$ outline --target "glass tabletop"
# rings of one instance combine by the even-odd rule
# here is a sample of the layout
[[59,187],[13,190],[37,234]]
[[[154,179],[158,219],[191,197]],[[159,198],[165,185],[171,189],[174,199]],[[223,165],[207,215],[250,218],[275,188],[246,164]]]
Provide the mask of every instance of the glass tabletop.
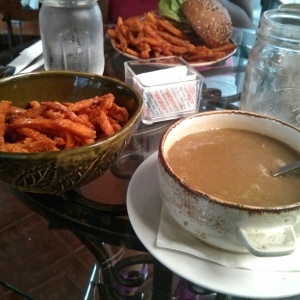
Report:
[[[163,262],[150,254],[137,236],[127,215],[126,198],[127,190],[135,170],[157,150],[161,136],[174,120],[150,125],[140,124],[130,143],[117,160],[105,174],[89,184],[60,196],[23,193],[13,190],[4,183],[0,183],[0,298],[5,299],[166,299],[237,299],[240,295],[228,295],[193,284],[166,267]],[[233,38],[239,47],[233,56],[217,64],[197,69],[205,78],[200,111],[224,109],[238,109],[240,94],[243,88],[244,74],[250,49],[255,40],[255,32],[250,30],[234,29]],[[105,75],[124,80],[124,62],[129,59],[116,52],[107,39],[105,45],[106,64]]]

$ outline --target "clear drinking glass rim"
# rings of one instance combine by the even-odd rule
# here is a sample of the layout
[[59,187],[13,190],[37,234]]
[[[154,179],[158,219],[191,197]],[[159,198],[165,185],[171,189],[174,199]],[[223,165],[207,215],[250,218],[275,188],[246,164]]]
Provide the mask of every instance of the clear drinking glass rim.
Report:
[[[272,9],[264,12],[261,18],[261,24],[258,30],[258,36],[264,40],[271,43],[275,46],[283,47],[285,46],[290,49],[294,49],[298,51],[300,48],[300,9],[291,9],[287,8],[285,9]],[[297,21],[297,24],[292,24],[293,19]]]
[[79,7],[83,6],[90,5],[97,2],[96,0],[40,0],[40,3],[44,5],[56,7]]

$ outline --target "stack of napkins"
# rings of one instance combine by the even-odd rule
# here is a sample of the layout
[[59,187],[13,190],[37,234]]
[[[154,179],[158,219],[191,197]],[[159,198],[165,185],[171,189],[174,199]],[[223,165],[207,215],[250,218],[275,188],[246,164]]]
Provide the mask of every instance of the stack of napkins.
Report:
[[[39,41],[35,43],[21,52],[18,57],[8,64],[8,66],[16,67],[15,68],[14,76],[15,75],[21,73],[25,73],[30,72],[36,69],[44,64],[44,60],[42,56],[43,51],[42,47],[42,43],[40,39]],[[37,61],[32,64],[33,65],[29,65],[35,60]]]
[[138,74],[137,77],[141,82],[144,86],[149,87],[159,85],[174,83],[182,82],[183,81],[194,80],[196,79],[196,75],[192,74],[191,75],[187,75],[188,70],[186,66],[177,66],[173,67],[150,72]]
[[177,223],[169,213],[163,204],[161,215],[161,219],[156,243],[158,247],[166,248],[179,251],[193,255],[205,260],[217,263],[226,267],[247,269],[257,271],[300,271],[300,239],[297,240],[296,250],[291,255],[276,257],[258,257],[249,253],[241,254],[227,252],[216,249],[205,244],[191,235]]

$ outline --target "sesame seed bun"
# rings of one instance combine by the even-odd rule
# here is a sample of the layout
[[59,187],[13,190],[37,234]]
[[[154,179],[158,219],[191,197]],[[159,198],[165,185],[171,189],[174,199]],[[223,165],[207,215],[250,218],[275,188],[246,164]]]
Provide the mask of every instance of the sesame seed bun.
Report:
[[228,12],[224,6],[217,0],[185,0],[182,6],[183,12],[185,16],[194,30],[208,46],[213,47],[217,47],[229,42],[232,32],[232,24],[230,16]]

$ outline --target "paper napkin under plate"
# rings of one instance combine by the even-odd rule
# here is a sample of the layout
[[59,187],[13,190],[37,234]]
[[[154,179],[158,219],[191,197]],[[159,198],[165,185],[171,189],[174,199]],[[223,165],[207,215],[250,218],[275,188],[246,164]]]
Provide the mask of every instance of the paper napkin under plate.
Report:
[[291,255],[276,257],[257,257],[249,253],[241,254],[227,252],[216,249],[205,244],[194,237],[178,224],[169,213],[164,205],[162,207],[161,218],[156,243],[158,247],[166,248],[179,251],[193,255],[205,260],[217,263],[226,267],[247,269],[257,271],[300,271],[300,239],[297,240],[296,250]]

